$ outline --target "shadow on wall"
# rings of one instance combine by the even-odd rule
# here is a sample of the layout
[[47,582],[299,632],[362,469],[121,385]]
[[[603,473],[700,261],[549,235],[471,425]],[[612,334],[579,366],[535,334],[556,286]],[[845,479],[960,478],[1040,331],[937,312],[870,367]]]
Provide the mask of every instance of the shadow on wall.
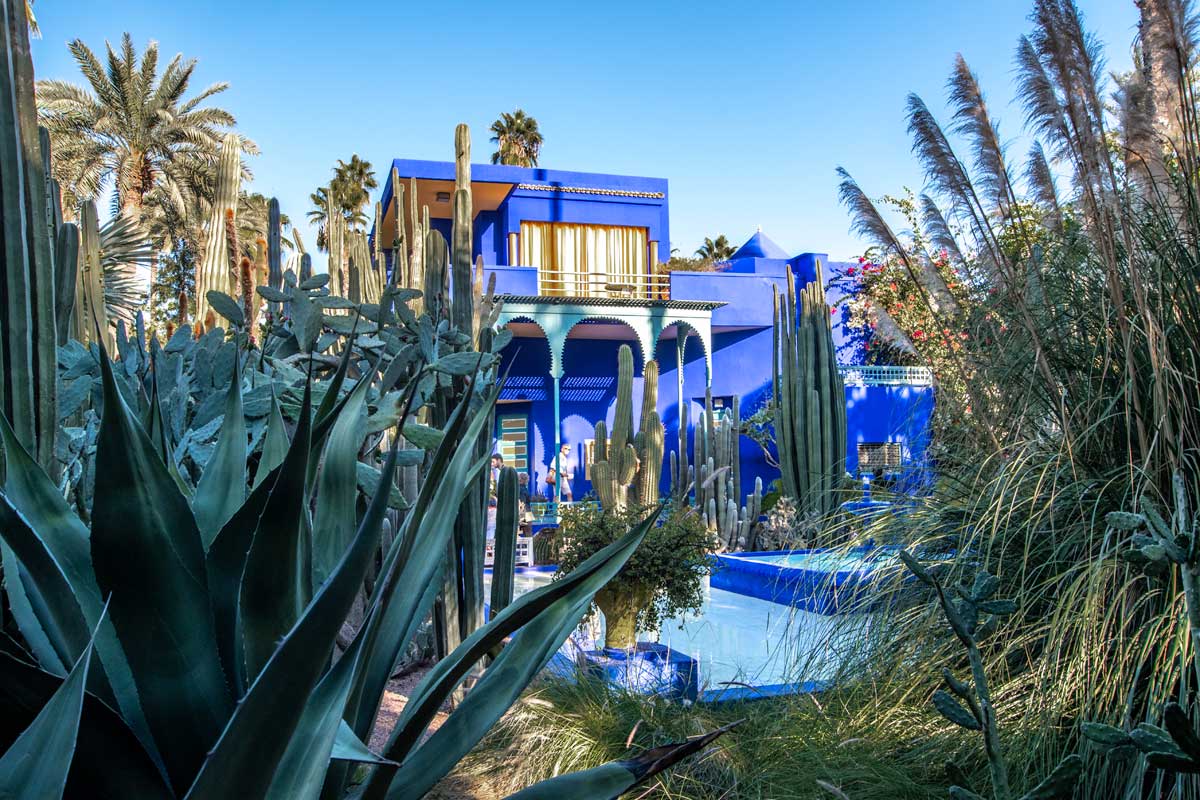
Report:
[[900,481],[895,489],[907,493],[918,493],[929,489],[932,479],[932,468],[928,456],[930,426],[934,403],[934,387],[900,385],[884,386],[847,386],[847,426],[852,435],[847,450],[847,471],[856,475],[858,471],[858,444],[897,443],[901,445]]

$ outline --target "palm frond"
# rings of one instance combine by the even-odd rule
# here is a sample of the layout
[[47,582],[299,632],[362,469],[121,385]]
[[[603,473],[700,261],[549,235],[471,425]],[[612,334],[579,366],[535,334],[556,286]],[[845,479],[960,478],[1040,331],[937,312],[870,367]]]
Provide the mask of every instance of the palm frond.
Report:
[[123,319],[131,325],[137,312],[145,307],[150,288],[149,273],[156,254],[155,249],[138,221],[126,215],[116,215],[100,229],[100,263],[103,274],[105,303],[107,312],[111,318]]

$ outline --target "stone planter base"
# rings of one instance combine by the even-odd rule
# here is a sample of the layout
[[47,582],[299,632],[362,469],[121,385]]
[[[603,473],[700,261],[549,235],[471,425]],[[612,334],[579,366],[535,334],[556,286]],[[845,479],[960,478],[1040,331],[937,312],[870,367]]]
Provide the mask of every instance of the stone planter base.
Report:
[[561,654],[555,656],[549,667],[553,671],[571,677],[580,669],[613,685],[644,694],[656,694],[667,698],[695,702],[698,696],[699,666],[695,659],[657,643],[639,642],[632,651],[605,649],[583,651],[580,655],[582,663],[575,663]]

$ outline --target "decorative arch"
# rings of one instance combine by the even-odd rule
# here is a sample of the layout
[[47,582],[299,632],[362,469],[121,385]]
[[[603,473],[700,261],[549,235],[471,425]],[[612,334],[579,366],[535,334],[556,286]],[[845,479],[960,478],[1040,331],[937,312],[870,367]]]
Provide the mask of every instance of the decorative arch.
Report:
[[632,321],[616,315],[589,315],[573,322],[563,336],[563,349],[565,353],[565,343],[572,330],[586,322],[605,322],[626,327],[633,333],[641,359],[641,366],[644,371],[646,363],[654,358],[654,343],[656,339],[648,341],[645,337],[650,331],[639,330],[639,326]]
[[706,385],[711,385],[712,373],[711,323],[707,320],[689,319],[681,318],[672,318],[662,330],[673,325],[677,328],[677,363],[681,372],[684,359],[684,346],[688,337],[694,334],[699,342],[705,362],[706,376]]
[[520,313],[510,316],[502,321],[499,321],[497,326],[501,328],[506,327],[508,324],[517,322],[533,324],[541,331],[543,337],[549,340],[550,335],[545,326],[534,316],[530,314]]

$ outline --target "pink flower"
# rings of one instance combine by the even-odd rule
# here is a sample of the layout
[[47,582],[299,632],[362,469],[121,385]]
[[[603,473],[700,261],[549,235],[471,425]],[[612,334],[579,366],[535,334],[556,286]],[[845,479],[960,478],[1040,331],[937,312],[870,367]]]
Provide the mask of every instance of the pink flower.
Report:
[[848,275],[852,276],[856,274],[856,269],[853,267],[851,267],[847,269],[847,273]]

